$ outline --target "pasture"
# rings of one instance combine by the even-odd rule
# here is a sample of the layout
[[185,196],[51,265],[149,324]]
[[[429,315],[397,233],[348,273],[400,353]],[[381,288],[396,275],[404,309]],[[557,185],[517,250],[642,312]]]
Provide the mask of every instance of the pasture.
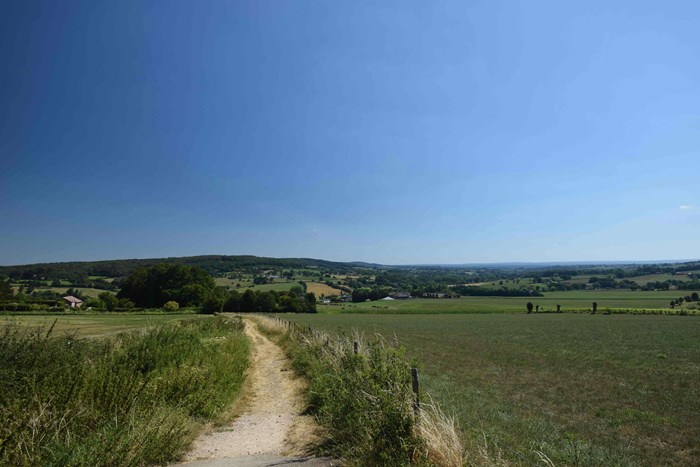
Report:
[[686,291],[653,291],[603,290],[601,291],[546,292],[543,297],[463,297],[452,299],[418,299],[318,305],[319,311],[326,313],[391,313],[395,314],[434,313],[525,313],[527,301],[539,306],[542,311],[551,311],[556,309],[556,305],[561,304],[563,312],[590,310],[592,303],[597,301],[599,311],[609,308],[620,309],[634,308],[647,309],[662,309],[669,310],[669,301],[690,293]]
[[349,333],[355,328],[368,335],[379,333],[391,339],[395,336],[420,367],[424,388],[446,412],[455,414],[466,446],[469,450],[488,449],[492,457],[501,457],[517,465],[541,464],[540,451],[556,464],[580,465],[700,465],[700,327],[700,319],[694,317],[567,314],[521,314],[381,315],[361,314],[319,315],[285,315],[286,319],[332,332]]

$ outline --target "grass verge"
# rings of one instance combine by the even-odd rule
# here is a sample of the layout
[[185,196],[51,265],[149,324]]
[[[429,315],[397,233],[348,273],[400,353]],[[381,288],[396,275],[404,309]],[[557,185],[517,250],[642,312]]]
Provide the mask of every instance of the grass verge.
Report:
[[[350,465],[430,465],[453,466],[463,465],[464,458],[453,418],[447,416],[435,405],[429,405],[417,415],[414,413],[410,366],[405,357],[403,348],[379,336],[368,341],[357,335],[352,338],[336,336],[288,324],[273,318],[260,318],[261,329],[281,345],[290,357],[297,372],[308,380],[308,408],[326,432],[326,441],[319,449],[322,454],[342,458]],[[353,342],[358,342],[358,353],[354,352]]]
[[248,360],[248,346],[241,321],[217,317],[209,319],[188,319],[101,339],[77,339],[74,335],[52,336],[52,328],[24,329],[15,325],[0,327],[0,420],[0,465],[76,465],[109,466],[164,464],[179,458],[205,423],[220,416],[240,390]]

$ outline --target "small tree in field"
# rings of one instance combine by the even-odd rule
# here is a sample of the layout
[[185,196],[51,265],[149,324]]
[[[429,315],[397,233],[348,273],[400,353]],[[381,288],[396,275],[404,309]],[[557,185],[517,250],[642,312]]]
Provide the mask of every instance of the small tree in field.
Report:
[[597,302],[593,302],[592,305],[592,314],[595,314],[597,312],[597,308],[598,306]]
[[526,306],[528,311],[527,312],[528,314],[532,313],[534,306],[531,302],[528,302]]
[[164,311],[174,312],[179,310],[179,306],[178,302],[174,301],[167,301],[163,306]]

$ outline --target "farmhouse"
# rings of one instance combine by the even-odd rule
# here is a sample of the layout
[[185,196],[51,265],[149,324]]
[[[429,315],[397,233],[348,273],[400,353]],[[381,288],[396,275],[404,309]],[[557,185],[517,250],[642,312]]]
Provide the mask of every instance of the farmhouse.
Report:
[[397,292],[394,296],[395,299],[408,299],[411,297],[410,292]]
[[62,297],[62,298],[67,305],[72,308],[80,308],[84,302],[80,299],[70,295],[68,296]]

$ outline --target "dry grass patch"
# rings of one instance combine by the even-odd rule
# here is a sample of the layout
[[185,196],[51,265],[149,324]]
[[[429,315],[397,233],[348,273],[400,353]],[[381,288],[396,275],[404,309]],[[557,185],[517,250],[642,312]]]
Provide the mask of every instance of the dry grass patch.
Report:
[[341,290],[331,287],[325,283],[311,282],[307,282],[307,292],[311,292],[315,294],[317,298],[323,296],[327,297],[334,296],[339,296],[342,292]]

